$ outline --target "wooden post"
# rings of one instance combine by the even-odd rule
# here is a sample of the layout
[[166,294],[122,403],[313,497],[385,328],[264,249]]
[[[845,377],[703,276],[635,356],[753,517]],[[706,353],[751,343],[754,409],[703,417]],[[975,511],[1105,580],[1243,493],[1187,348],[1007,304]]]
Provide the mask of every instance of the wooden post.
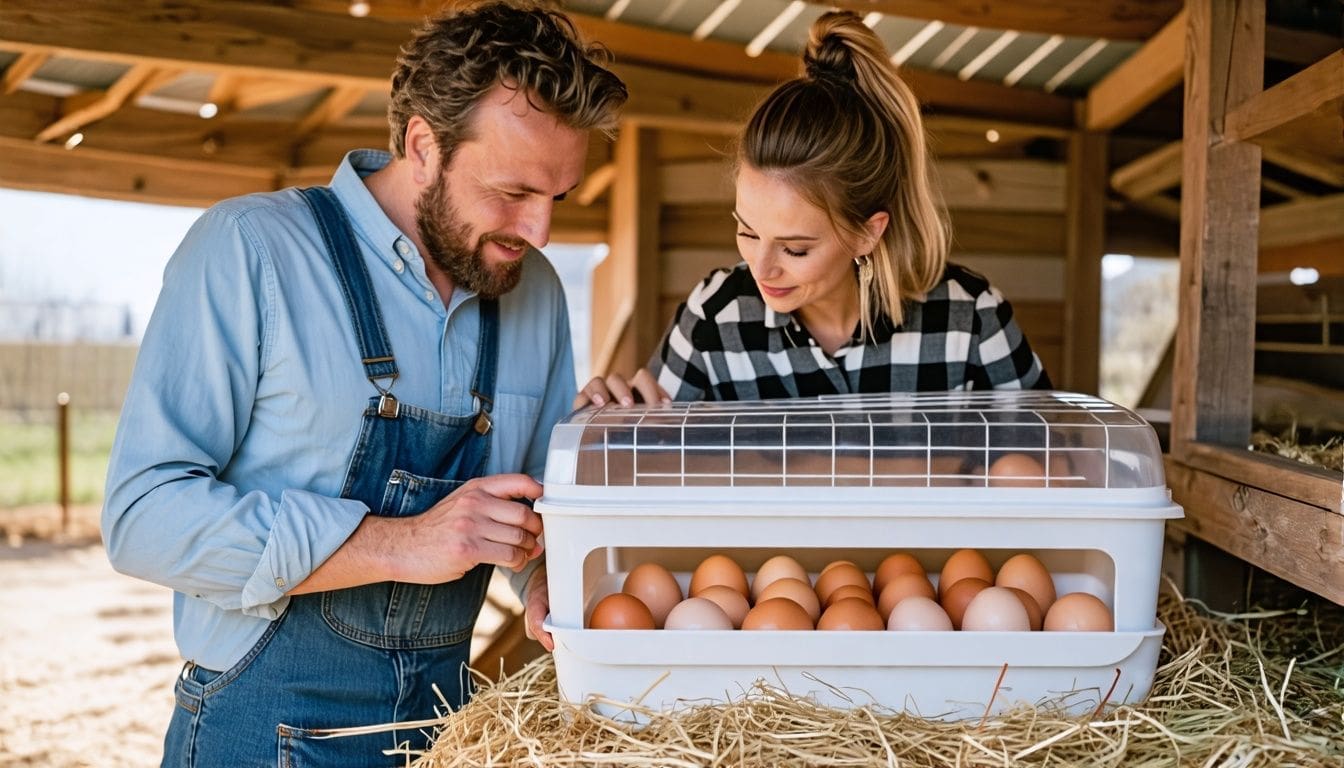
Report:
[[654,129],[628,120],[621,127],[614,154],[615,171],[611,191],[608,257],[593,271],[592,376],[614,372],[629,376],[646,363],[658,340],[664,320],[658,317],[659,265],[659,211],[656,139]]
[[1066,242],[1063,353],[1063,368],[1055,385],[1072,391],[1096,394],[1099,388],[1101,293],[1101,263],[1105,246],[1105,210],[1107,178],[1106,134],[1080,130],[1069,137],[1066,194]]
[[1244,447],[1250,434],[1254,325],[1255,300],[1261,152],[1255,144],[1221,141],[1226,113],[1263,89],[1264,2],[1256,0],[1189,0],[1188,10],[1183,137],[1183,172],[1181,208],[1180,323],[1176,335],[1173,397],[1172,454],[1179,458],[1187,455],[1192,441]]
[[68,534],[70,527],[70,507],[69,468],[70,460],[69,419],[68,414],[70,398],[68,393],[62,392],[57,395],[57,436],[58,468],[58,495],[61,512],[61,531]]

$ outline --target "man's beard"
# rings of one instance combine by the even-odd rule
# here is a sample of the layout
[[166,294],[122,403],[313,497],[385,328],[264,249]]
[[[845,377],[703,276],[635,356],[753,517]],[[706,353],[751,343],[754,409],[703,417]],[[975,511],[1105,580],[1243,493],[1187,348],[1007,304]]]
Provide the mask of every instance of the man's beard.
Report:
[[441,175],[418,199],[416,205],[416,220],[421,239],[427,251],[426,256],[452,280],[455,286],[474,292],[482,298],[495,299],[516,287],[521,277],[522,259],[510,261],[493,268],[486,263],[483,247],[486,242],[494,241],[511,248],[524,248],[528,243],[519,239],[487,234],[481,237],[473,246],[469,244],[470,230],[466,222],[461,221],[456,207],[449,198],[445,178]]

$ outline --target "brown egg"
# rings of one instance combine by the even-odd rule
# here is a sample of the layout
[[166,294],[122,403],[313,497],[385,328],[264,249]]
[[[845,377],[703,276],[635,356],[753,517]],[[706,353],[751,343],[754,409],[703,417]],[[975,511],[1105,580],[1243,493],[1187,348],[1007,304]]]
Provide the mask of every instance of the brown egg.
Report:
[[953,631],[953,626],[945,611],[934,600],[920,596],[913,596],[903,600],[892,610],[887,626],[889,630],[898,631]]
[[1114,631],[1113,615],[1103,601],[1091,594],[1083,592],[1076,592],[1064,595],[1058,598],[1046,614],[1043,625],[1045,631]]
[[1022,553],[1012,557],[1001,566],[995,578],[995,586],[1018,588],[1030,594],[1035,600],[1041,611],[1047,612],[1056,598],[1056,591],[1051,575],[1042,563],[1030,554]]
[[988,587],[979,591],[966,607],[959,628],[964,631],[1030,631],[1030,620],[1026,609],[1022,602],[1012,590],[1002,587]]
[[715,603],[705,598],[693,597],[682,601],[669,612],[665,624],[666,630],[731,630],[735,628],[729,616]]
[[1028,455],[1019,453],[1010,453],[1002,456],[991,464],[988,474],[989,478],[988,483],[991,487],[1039,487],[1045,485],[1045,470],[1040,462]]
[[963,616],[968,605],[979,592],[992,586],[990,582],[981,578],[970,577],[959,581],[948,589],[947,593],[941,597],[941,604],[951,620],[955,629],[961,629]]
[[689,587],[689,596],[699,596],[706,588],[717,585],[727,586],[739,592],[746,598],[750,593],[747,578],[742,568],[733,559],[721,554],[715,554],[704,559],[693,572]]
[[925,575],[925,570],[918,560],[910,554],[904,553],[896,553],[886,557],[878,566],[873,581],[873,593],[879,596],[888,583],[896,576],[906,573]]
[[760,602],[752,608],[745,618],[741,628],[745,630],[810,630],[814,628],[812,621],[802,607],[791,600],[784,598],[771,598]]
[[791,600],[804,609],[814,623],[822,612],[820,602],[815,592],[806,582],[787,577],[775,580],[764,588],[759,595],[758,602],[763,602],[773,598],[785,598]]
[[815,586],[815,592],[823,604],[830,605],[829,597],[836,588],[843,585],[851,585],[860,586],[871,592],[871,585],[865,573],[852,563],[834,563],[818,576]]
[[743,620],[748,612],[750,607],[746,597],[733,588],[722,585],[715,585],[704,589],[696,597],[707,599],[717,604],[728,616],[733,624],[734,628],[740,628]]
[[885,629],[886,624],[872,604],[859,598],[847,598],[835,601],[821,616],[816,626],[817,630],[835,630],[868,631]]
[[684,597],[679,584],[670,571],[657,563],[642,563],[628,573],[622,587],[622,591],[637,598],[647,606],[653,615],[656,626],[662,629],[667,615]]
[[853,561],[847,560],[837,560],[829,563],[819,572],[819,576],[825,573],[832,568],[839,565],[848,565],[857,568],[858,566]]
[[780,578],[794,578],[811,585],[810,579],[805,569],[794,559],[786,555],[779,555],[766,560],[757,570],[751,585],[751,595],[754,601],[759,601],[761,591],[772,582]]
[[853,597],[863,599],[875,606],[876,602],[871,591],[863,587],[852,584],[846,584],[838,587],[830,593],[828,600],[823,605],[824,609],[839,600],[848,597]]
[[593,629],[656,629],[652,613],[639,599],[624,593],[613,593],[603,598],[593,609],[588,626]]
[[941,571],[938,586],[938,593],[941,599],[952,585],[965,578],[978,578],[990,584],[994,582],[994,574],[986,558],[975,549],[961,549],[948,558]]
[[918,574],[906,573],[896,576],[886,587],[879,596],[876,606],[879,612],[884,618],[889,619],[894,607],[908,597],[919,596],[931,599],[936,598],[936,593],[932,585],[922,571]]
[[1030,594],[1023,590],[1015,587],[1005,587],[1018,596],[1028,614],[1030,627],[1031,631],[1038,631],[1042,629],[1044,615],[1035,599]]

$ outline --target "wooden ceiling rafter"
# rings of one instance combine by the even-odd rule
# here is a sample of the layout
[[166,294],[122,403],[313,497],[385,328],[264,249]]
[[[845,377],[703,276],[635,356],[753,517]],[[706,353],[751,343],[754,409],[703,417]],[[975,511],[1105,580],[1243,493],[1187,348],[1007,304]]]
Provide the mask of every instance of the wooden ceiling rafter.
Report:
[[8,95],[14,92],[29,78],[35,74],[50,57],[50,53],[43,51],[28,51],[19,54],[17,58],[8,65],[0,77],[0,95]]
[[299,120],[293,132],[299,138],[306,137],[326,125],[339,121],[355,108],[363,99],[367,93],[365,89],[349,86],[335,86],[310,110]]
[[1089,89],[1085,100],[1083,123],[1086,129],[1092,131],[1104,131],[1113,129],[1132,117],[1182,81],[1184,74],[1185,40],[1188,14],[1182,9],[1164,24],[1160,30],[1137,51]]
[[85,91],[63,99],[61,106],[61,116],[49,124],[36,134],[33,140],[43,143],[68,135],[87,125],[103,118],[116,111],[124,104],[144,92],[144,86],[152,81],[161,68],[149,63],[139,63],[133,65],[104,91]]

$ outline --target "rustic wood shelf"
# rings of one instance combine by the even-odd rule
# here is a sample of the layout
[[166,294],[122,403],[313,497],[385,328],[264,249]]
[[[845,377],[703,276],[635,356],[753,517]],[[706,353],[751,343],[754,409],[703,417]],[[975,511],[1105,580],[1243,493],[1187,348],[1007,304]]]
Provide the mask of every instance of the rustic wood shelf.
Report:
[[1334,509],[1327,509],[1256,486],[1266,481],[1282,491],[1297,473],[1282,469],[1250,475],[1235,465],[1226,465],[1221,469],[1239,479],[1229,479],[1207,469],[1193,467],[1169,456],[1166,462],[1167,479],[1175,501],[1184,507],[1186,518],[1171,522],[1176,529],[1196,536],[1268,572],[1340,604],[1344,604],[1344,517],[1338,510],[1340,484],[1335,479]]

